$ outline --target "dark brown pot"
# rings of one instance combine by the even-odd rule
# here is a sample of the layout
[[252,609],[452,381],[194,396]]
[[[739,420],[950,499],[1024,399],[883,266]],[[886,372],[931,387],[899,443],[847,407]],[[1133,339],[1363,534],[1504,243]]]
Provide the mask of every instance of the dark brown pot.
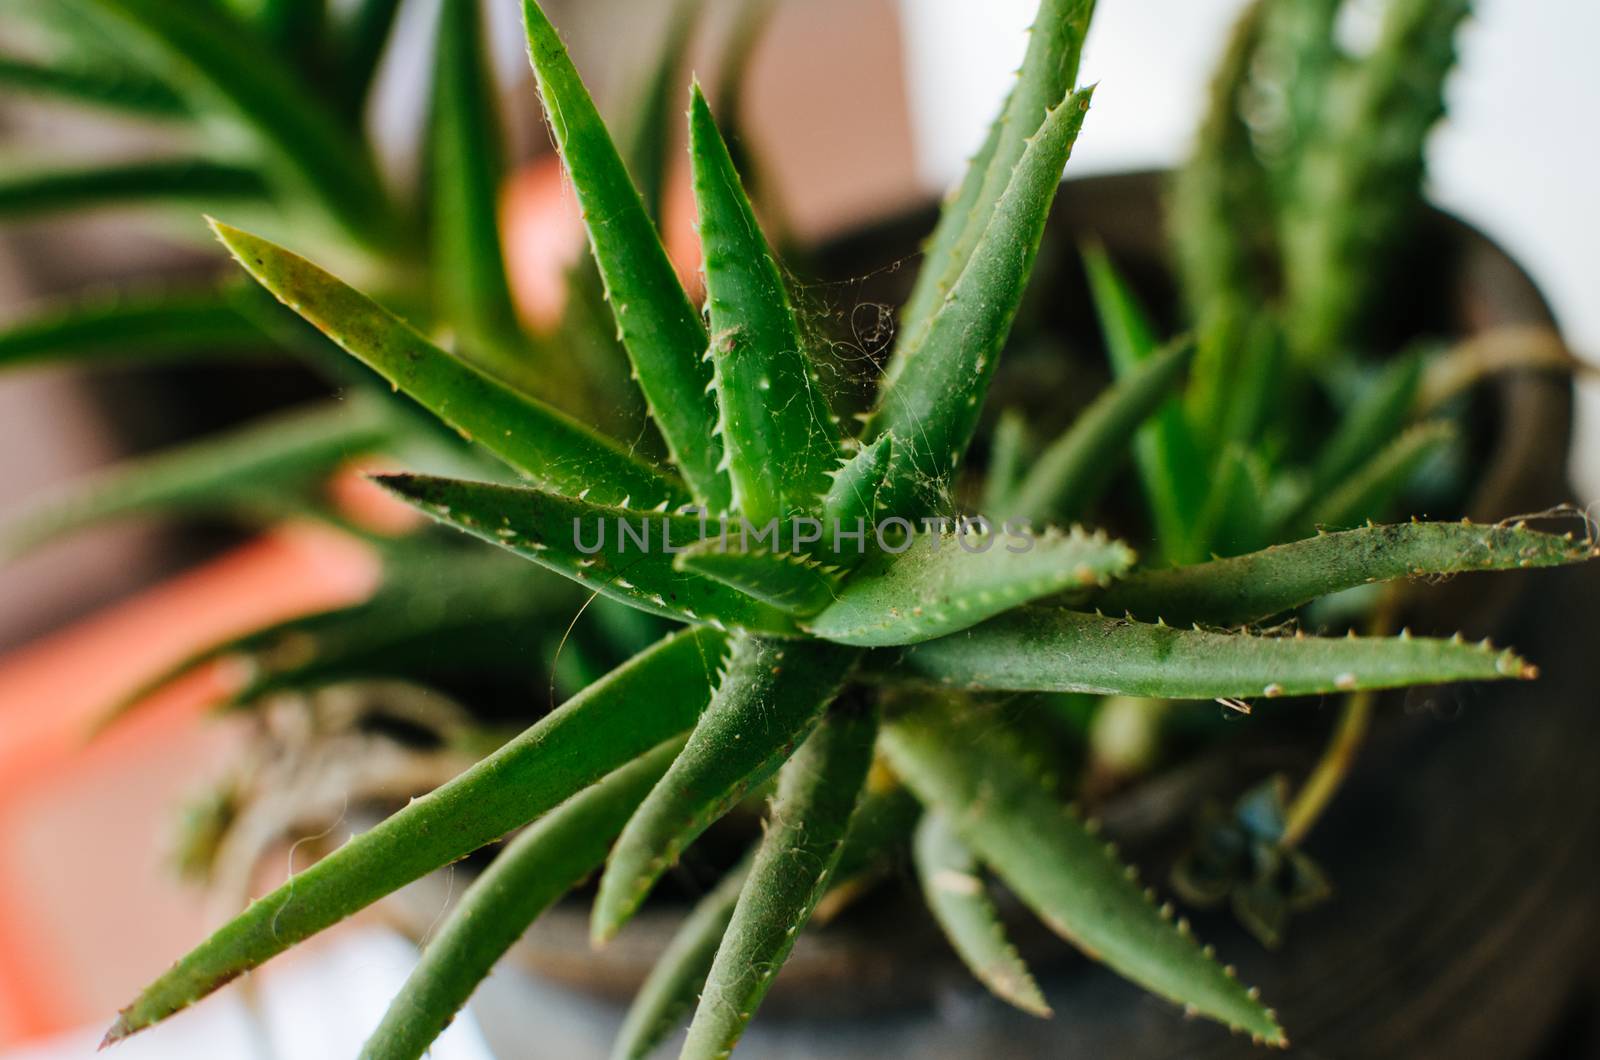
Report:
[[[1565,1014],[1584,1001],[1595,933],[1595,841],[1600,820],[1600,772],[1590,762],[1600,725],[1584,604],[1600,591],[1600,567],[1463,579],[1432,589],[1411,619],[1418,632],[1461,632],[1517,646],[1544,668],[1540,682],[1393,694],[1353,776],[1306,846],[1332,872],[1339,892],[1331,903],[1295,921],[1284,949],[1268,953],[1222,915],[1196,917],[1197,931],[1277,1008],[1299,1054],[1345,1057],[1526,1057],[1579,1046],[1553,1044]],[[1044,942],[1043,986],[1057,1016],[1045,1022],[1017,1014],[984,994],[950,958],[909,887],[890,887],[852,915],[804,937],[739,1053],[751,1057],[1207,1057],[1249,1053],[1249,1044],[1208,1023],[1184,1020],[1178,1011],[1082,958],[1049,962],[1053,947],[1036,921],[1021,920],[1019,943]],[[680,909],[649,908],[612,947],[596,955],[587,946],[587,907],[574,902],[543,917],[473,1003],[498,1055],[603,1056],[623,1004],[677,925]],[[1137,175],[1070,182],[1062,191],[1035,285],[1054,285],[1042,323],[1059,322],[1060,348],[1073,363],[1026,357],[995,382],[1044,418],[1065,420],[1099,385],[1066,389],[1067,369],[1102,361],[1075,254],[1079,239],[1096,234],[1142,287],[1155,294],[1166,276],[1157,176]],[[1526,373],[1496,379],[1477,400],[1478,488],[1463,513],[1484,521],[1541,510],[1572,496],[1565,477],[1572,389],[1562,376]],[[1524,272],[1481,235],[1455,220],[1431,213],[1407,252],[1428,287],[1398,291],[1385,326],[1399,339],[1418,333],[1461,336],[1509,323],[1549,323],[1549,312]],[[1109,831],[1122,833],[1151,878],[1163,877],[1176,835],[1205,796],[1233,792],[1286,760],[1241,746],[1169,774],[1102,807]],[[866,277],[813,292],[866,356],[879,352],[860,322],[902,295],[911,270],[897,267],[932,218],[926,210],[829,247],[815,261],[822,276]],[[416,894],[421,925],[437,916],[439,894]],[[1308,745],[1288,754],[1303,765],[1316,750]]]

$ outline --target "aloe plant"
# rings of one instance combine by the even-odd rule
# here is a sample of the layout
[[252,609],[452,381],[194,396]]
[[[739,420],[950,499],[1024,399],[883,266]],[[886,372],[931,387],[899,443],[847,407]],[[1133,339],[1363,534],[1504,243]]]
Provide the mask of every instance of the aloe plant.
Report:
[[[207,647],[177,670],[232,652],[264,662],[235,705],[361,678],[447,679],[416,665],[423,644],[461,670],[528,676],[528,645],[568,644],[562,621],[587,593],[606,629],[601,650],[574,644],[566,701],[461,773],[262,897],[155,981],[116,1018],[107,1044],[138,1032],[418,878],[518,832],[447,917],[363,1055],[419,1057],[530,922],[598,868],[593,939],[614,938],[694,840],[734,807],[773,791],[766,828],[686,923],[627,1017],[615,1056],[644,1057],[688,1016],[687,1058],[731,1052],[818,905],[843,894],[892,851],[909,845],[932,915],[980,983],[1027,1013],[1048,1015],[1048,997],[1006,936],[988,888],[1000,881],[1054,933],[1156,995],[1268,1045],[1288,1041],[1277,1017],[1073,808],[1016,695],[1182,701],[1296,699],[1454,681],[1533,679],[1538,669],[1513,652],[1451,636],[1314,637],[1263,623],[1362,584],[1582,562],[1594,544],[1517,525],[1404,522],[1324,532],[1384,515],[1452,426],[1418,410],[1419,358],[1366,374],[1330,443],[1301,445],[1284,422],[1308,391],[1364,371],[1350,347],[1377,228],[1305,213],[1314,199],[1348,217],[1394,217],[1436,102],[1437,81],[1395,83],[1395,52],[1423,36],[1441,57],[1455,17],[1400,0],[1379,49],[1361,64],[1331,52],[1285,0],[1265,0],[1247,16],[1219,81],[1218,103],[1176,197],[1174,236],[1196,336],[1165,339],[1104,250],[1088,247],[1089,279],[1117,381],[1032,460],[1024,423],[1003,417],[980,490],[967,459],[1092,93],[1075,85],[1093,0],[1042,0],[1015,88],[939,218],[872,406],[853,430],[746,189],[748,178],[698,83],[688,87],[688,140],[705,273],[704,306],[683,287],[658,237],[663,131],[657,118],[618,143],[537,0],[523,4],[529,55],[549,123],[586,221],[594,274],[573,289],[602,290],[651,431],[627,441],[591,410],[604,365],[562,357],[581,342],[527,335],[514,316],[492,217],[499,159],[474,3],[445,0],[430,124],[430,232],[409,232],[351,129],[396,4],[370,0],[333,23],[257,20],[136,0],[81,0],[140,42],[126,83],[43,65],[0,66],[9,82],[181,121],[203,111],[252,130],[261,163],[203,188],[218,214],[234,215],[219,188],[279,202],[327,268],[241,226],[211,222],[226,251],[286,312],[226,283],[208,297],[151,298],[39,319],[0,336],[0,363],[277,347],[299,351],[362,399],[153,465],[41,510],[15,540],[39,541],[110,513],[201,505],[320,512],[312,485],[338,461],[377,447],[400,455],[410,470],[376,480],[446,529],[385,545],[386,585],[371,601]],[[1265,153],[1234,110],[1258,47],[1294,48],[1305,70],[1288,132]],[[1128,457],[1151,514],[1147,549],[1071,524],[1092,515]],[[1409,107],[1381,158],[1340,148],[1358,134],[1324,116],[1338,81],[1370,116]],[[139,188],[124,173],[14,188],[14,200]],[[323,61],[338,72],[336,97],[317,102],[292,71]],[[682,21],[651,83],[675,83]],[[277,50],[260,69],[233,68],[247,41]],[[110,340],[131,321],[140,350]]]
[[[597,943],[622,930],[659,878],[712,822],[776,776],[771,822],[748,860],[696,918],[630,1022],[621,1055],[643,1055],[695,993],[687,1057],[714,1057],[732,1050],[867,817],[864,779],[875,751],[927,812],[917,834],[918,865],[936,918],[994,993],[1040,1015],[1049,1005],[999,930],[983,876],[998,876],[1052,930],[1148,990],[1271,1045],[1286,1042],[1275,1014],[1148,894],[1030,760],[990,692],[1082,692],[1189,700],[1296,697],[1440,682],[1534,677],[1520,655],[1452,638],[1274,636],[1239,628],[1353,585],[1435,573],[1564,564],[1593,556],[1591,544],[1519,527],[1407,524],[1325,535],[1232,559],[1141,569],[1132,548],[1097,534],[1020,523],[1088,513],[1135,428],[1140,471],[1168,557],[1197,560],[1209,498],[1181,494],[1221,451],[1173,399],[1190,349],[1165,348],[1108,262],[1094,257],[1096,289],[1122,380],[1024,475],[990,490],[999,522],[967,522],[953,489],[1091,96],[1073,85],[1091,2],[1043,0],[1017,87],[940,221],[871,414],[854,437],[834,412],[788,289],[706,97],[690,88],[690,154],[707,272],[704,321],[667,262],[646,202],[546,14],[531,0],[524,9],[534,75],[589,227],[590,249],[668,463],[655,463],[529,394],[524,376],[470,365],[322,267],[235,226],[212,226],[246,272],[345,351],[507,470],[501,483],[404,473],[378,482],[431,517],[626,606],[682,625],[467,771],[264,897],[151,985],[118,1018],[107,1042],[135,1033],[411,880],[528,824],[448,919],[367,1050],[371,1057],[419,1056],[528,922],[603,860],[593,922]],[[1406,434],[1380,454],[1396,418],[1374,409],[1325,454],[1326,482],[1257,531],[1263,545],[1304,520],[1347,519],[1378,508],[1435,434]],[[461,172],[459,219],[441,242],[459,257],[450,298],[478,336],[503,332],[495,263],[469,260],[486,178]],[[1235,457],[1238,483],[1250,485],[1250,461]],[[473,66],[458,39],[447,61]],[[450,136],[474,137],[459,113]]]

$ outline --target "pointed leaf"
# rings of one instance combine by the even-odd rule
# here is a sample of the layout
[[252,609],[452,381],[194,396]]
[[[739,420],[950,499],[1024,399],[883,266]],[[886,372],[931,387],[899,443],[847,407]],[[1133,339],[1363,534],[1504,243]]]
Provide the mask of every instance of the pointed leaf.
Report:
[[500,236],[499,193],[504,173],[498,106],[485,54],[479,0],[445,0],[440,9],[434,64],[433,94],[428,141],[428,171],[433,289],[448,320],[460,330],[467,343],[493,366],[506,360],[516,369],[518,354],[526,354],[524,339],[510,293]]
[[1462,523],[1413,523],[1371,527],[1321,535],[1242,556],[1190,566],[1137,572],[1090,598],[1096,606],[1114,615],[1126,612],[1146,620],[1162,618],[1182,625],[1197,620],[1213,625],[1232,626],[1261,620],[1298,607],[1318,597],[1373,582],[1481,570],[1506,570],[1581,562],[1598,554],[1591,543],[1574,541],[1571,536],[1537,532],[1518,526],[1481,526]]
[[920,533],[911,538],[902,552],[870,559],[838,593],[838,599],[805,625],[813,635],[842,643],[871,646],[919,643],[956,632],[1029,601],[1071,589],[1096,584],[1121,573],[1134,563],[1134,554],[1123,544],[1077,530],[1020,534],[980,533],[971,525],[963,532]]
[[693,545],[674,562],[678,569],[697,573],[724,583],[753,598],[795,615],[815,614],[835,598],[839,577],[825,569],[819,560],[800,553],[757,549],[745,551],[724,547],[718,538]]
[[240,264],[266,288],[350,353],[457,431],[540,483],[569,494],[591,489],[597,501],[617,502],[626,497],[646,506],[687,499],[675,482],[563,413],[515,391],[434,346],[410,326],[319,267],[270,242],[215,221],[212,227]]
[[698,312],[691,305],[610,136],[556,32],[535,0],[524,0],[524,12],[530,56],[548,119],[584,215],[592,249],[624,344],[653,417],[661,431],[672,459],[692,488],[695,498],[716,514],[729,509],[729,485],[720,467],[722,444],[712,433],[716,420],[716,400],[711,393],[712,367],[705,359],[708,340]]
[[52,305],[0,327],[0,370],[35,364],[90,360],[105,361],[157,359],[167,357],[224,355],[261,352],[272,344],[265,334],[235,309],[227,293],[220,291],[174,291],[118,295]]
[[793,636],[796,626],[784,612],[714,580],[673,566],[681,550],[702,540],[702,524],[694,517],[603,505],[527,488],[419,476],[391,475],[376,480],[435,519],[529,559],[610,598],[662,617]]
[[418,1060],[453,1020],[478,985],[535,919],[601,864],[612,841],[678,751],[682,740],[674,739],[640,757],[562,804],[514,838],[469,888],[431,941],[360,1054],[363,1060]]
[[656,962],[633,999],[611,1051],[611,1060],[645,1060],[688,1017],[700,995],[749,874],[751,858],[747,856],[695,905]]
[[832,483],[822,503],[823,540],[833,563],[847,563],[864,553],[864,544],[852,550],[846,548],[847,541],[841,534],[871,534],[876,524],[879,497],[891,465],[893,439],[891,434],[884,434],[874,441],[861,447],[833,473]]
[[1032,519],[1070,520],[1081,517],[1099,497],[1120,466],[1130,438],[1169,396],[1189,361],[1193,345],[1185,337],[1145,360],[1093,402],[1065,433],[1040,454],[999,517],[1020,516]]
[[247,26],[200,5],[171,3],[166,0],[85,0],[130,31],[128,44],[144,51],[168,80],[191,98],[220,108],[271,150],[293,180],[310,190],[352,236],[378,248],[392,245],[397,234],[396,221],[370,155],[359,138],[352,135],[287,64],[273,61],[264,51],[262,38]]
[[1027,966],[1005,934],[1005,928],[987,891],[977,859],[955,833],[944,813],[932,809],[924,815],[916,831],[913,849],[920,887],[931,910],[951,944],[973,975],[997,996],[1025,1012],[1042,1018],[1052,1015],[1050,1009]]
[[1022,742],[992,718],[959,703],[934,701],[885,723],[882,744],[894,767],[925,804],[945,814],[953,830],[1051,929],[1094,958],[1153,993],[1273,1044],[1284,1044],[1284,1036],[1272,1013],[1203,950],[1182,923],[1174,925],[1159,912],[1114,854],[1060,803],[1032,767]]
[[259,175],[252,169],[201,159],[162,159],[10,174],[0,181],[0,218],[112,207],[181,204],[215,208],[264,199],[268,192]]
[[684,1060],[710,1060],[730,1055],[831,880],[871,762],[878,727],[875,707],[853,704],[832,711],[783,770],[769,819],[744,886],[706,982],[681,1055]]
[[[971,161],[955,195],[945,205],[927,248],[912,296],[902,315],[902,335],[911,340],[932,319],[972,256],[1019,161],[1051,110],[1074,89],[1083,44],[1095,5],[1094,0],[1042,0],[1030,31],[1027,49],[1014,86],[977,155]],[[896,363],[912,352],[905,341],[895,355]],[[890,365],[891,378],[899,373],[896,364]]]
[[[1169,399],[1134,436],[1135,462],[1163,556],[1176,562],[1187,557],[1185,553],[1191,529],[1203,503],[1205,460],[1180,402]],[[1084,248],[1083,256],[1092,296],[1116,379],[1125,380],[1156,352],[1158,341],[1153,323],[1124,278],[1117,271],[1102,247],[1092,244]]]
[[88,527],[116,518],[153,513],[238,512],[266,518],[309,505],[309,498],[294,495],[317,485],[343,462],[388,448],[394,428],[382,409],[368,402],[330,405],[273,416],[224,434],[119,464],[67,486],[0,527],[0,556],[15,555]]
[[249,907],[156,980],[120,1016],[105,1037],[108,1045],[182,1010],[235,977],[427,873],[459,859],[541,814],[693,724],[709,697],[709,678],[720,662],[724,641],[720,635],[704,627],[671,636],[593,685],[460,776],[358,836]]
[[895,664],[927,679],[952,686],[992,690],[1082,692],[1173,699],[1250,698],[1318,694],[1464,681],[1536,678],[1538,669],[1508,650],[1499,652],[1489,645],[1429,638],[1322,638],[1234,634],[1176,628],[1043,607],[1019,609],[964,632],[906,649]]
[[735,509],[754,522],[816,512],[839,460],[838,426],[801,340],[786,288],[699,85],[693,87],[690,114],[690,146],[712,335],[710,346],[719,411],[719,424]]
[[686,748],[628,824],[610,856],[598,889],[591,930],[596,943],[611,939],[636,910],[662,873],[675,864],[686,847],[755,787],[774,774],[815,727],[858,655],[844,648],[808,641],[782,642],[739,637],[715,695],[691,735]]
[[917,515],[937,504],[975,428],[982,401],[1027,282],[1062,173],[1093,91],[1084,89],[1066,98],[1051,112],[1022,155],[964,269],[944,297],[920,341],[903,347],[883,382],[864,436],[870,439],[891,431],[896,439],[886,512]]

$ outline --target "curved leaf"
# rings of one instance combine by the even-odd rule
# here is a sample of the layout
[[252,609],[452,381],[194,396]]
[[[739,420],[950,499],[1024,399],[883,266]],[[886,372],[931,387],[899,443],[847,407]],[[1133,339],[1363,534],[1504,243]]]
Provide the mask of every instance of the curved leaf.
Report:
[[1066,590],[1103,582],[1131,566],[1135,556],[1127,547],[1100,534],[1058,530],[1005,536],[994,530],[978,534],[976,526],[950,533],[920,533],[910,538],[900,555],[881,555],[868,561],[838,592],[836,600],[804,625],[808,632],[823,639],[862,646],[882,646],[926,641],[962,630],[1023,603]]
[[894,767],[924,803],[944,814],[953,830],[1051,929],[1118,973],[1158,995],[1274,1045],[1286,1042],[1273,1014],[1202,949],[1181,921],[1176,925],[1153,904],[1112,851],[1057,799],[1031,767],[1024,747],[1009,730],[963,704],[937,699],[885,722],[882,744]]
[[710,390],[713,369],[705,357],[708,340],[698,312],[690,303],[611,138],[555,30],[535,0],[523,0],[530,57],[548,119],[583,213],[590,241],[622,339],[651,412],[673,460],[701,502],[715,514],[729,509],[729,484],[721,469],[722,445],[712,433],[717,419],[716,401]]
[[1028,968],[1006,936],[1004,926],[988,893],[976,858],[956,834],[943,813],[936,810],[925,813],[915,833],[913,852],[920,885],[929,907],[954,949],[974,976],[995,995],[1032,1016],[1048,1017],[1052,1013]]
[[755,522],[816,512],[839,460],[838,427],[802,342],[785,286],[698,83],[691,93],[690,146],[711,329],[710,349],[722,440],[735,510]]
[[479,984],[534,920],[604,861],[606,851],[630,815],[670,763],[682,743],[674,739],[641,756],[558,807],[515,837],[471,886],[434,936],[359,1055],[365,1060],[418,1060],[449,1024]]
[[611,1051],[611,1060],[645,1060],[692,1010],[701,993],[749,873],[751,860],[748,855],[697,903],[654,964],[646,980],[633,999]]
[[835,598],[839,576],[816,559],[799,553],[764,550],[743,551],[722,547],[720,540],[708,540],[692,546],[675,561],[676,568],[715,579],[755,599],[796,615],[814,614]]
[[392,475],[376,481],[437,520],[531,560],[604,595],[647,612],[669,618],[788,635],[795,633],[795,623],[782,611],[715,580],[675,567],[674,560],[683,550],[701,539],[702,524],[694,517],[603,505],[526,488],[420,476]]
[[729,1056],[827,887],[837,862],[872,759],[878,725],[876,709],[851,705],[832,711],[783,770],[767,826],[703,990],[681,1056],[685,1060],[707,1060]]
[[1057,609],[1021,608],[965,632],[905,649],[897,664],[926,679],[953,686],[993,690],[1083,692],[1165,699],[1247,698],[1320,694],[1474,680],[1533,679],[1538,669],[1508,650],[1499,652],[1490,645],[1429,638],[1322,638],[1236,634],[1174,628]]
[[966,264],[922,334],[897,351],[863,434],[870,440],[890,431],[896,439],[884,510],[897,515],[917,515],[937,505],[977,423],[980,406],[1029,277],[1051,205],[1092,94],[1090,88],[1071,94],[1051,111],[1036,135],[1030,139]]
[[1075,86],[1080,56],[1095,4],[1094,0],[1042,0],[1030,31],[1027,49],[1014,86],[980,150],[970,162],[959,187],[945,205],[925,251],[923,265],[901,318],[903,341],[890,368],[891,378],[898,374],[900,360],[911,355],[920,330],[930,322],[970,260],[1018,164],[1050,112]]
[[692,724],[708,700],[710,675],[719,663],[724,641],[716,632],[701,627],[669,637],[568,702],[460,776],[357,837],[249,907],[152,983],[116,1020],[102,1044],[111,1044],[179,1011],[243,973],[427,873],[459,859],[543,813]]
[[684,849],[751,790],[774,774],[815,727],[857,657],[856,651],[816,642],[777,642],[745,637],[736,640],[722,680],[684,750],[628,824],[610,856],[598,889],[591,930],[596,943],[610,940],[631,917],[662,873],[675,864]]
[[[1134,458],[1162,554],[1172,562],[1203,558],[1189,554],[1190,532],[1202,505],[1206,463],[1180,401],[1169,400],[1159,408],[1151,421],[1139,428],[1134,437]],[[1124,278],[1117,272],[1101,245],[1092,243],[1084,248],[1083,257],[1091,293],[1116,379],[1126,380],[1157,351],[1157,339],[1153,323]]]
[[512,389],[429,343],[421,334],[365,296],[308,261],[272,243],[213,220],[212,227],[239,263],[267,289],[347,351],[453,428],[537,482],[569,494],[592,490],[597,501],[617,502],[630,497],[635,504],[678,503],[687,499],[674,481],[566,415]]
[[1404,578],[1482,570],[1506,570],[1581,562],[1600,554],[1591,543],[1516,527],[1414,522],[1324,534],[1249,554],[1186,567],[1136,572],[1089,598],[1099,608],[1113,614],[1129,613],[1144,620],[1164,619],[1181,625],[1195,620],[1226,627],[1259,621],[1300,606],[1316,598],[1364,584]]

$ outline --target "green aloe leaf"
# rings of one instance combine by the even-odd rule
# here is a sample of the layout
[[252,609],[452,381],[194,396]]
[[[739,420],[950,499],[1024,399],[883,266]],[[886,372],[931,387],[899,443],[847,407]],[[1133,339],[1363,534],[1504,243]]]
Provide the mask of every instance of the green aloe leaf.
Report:
[[262,352],[272,344],[266,335],[235,308],[230,295],[223,290],[175,290],[114,295],[51,305],[0,327],[0,370],[26,365],[86,361],[150,360],[171,357],[227,355]]
[[[1204,500],[1205,461],[1181,403],[1170,399],[1159,408],[1151,421],[1139,428],[1134,438],[1135,461],[1163,557],[1177,561],[1188,557],[1190,533]],[[1133,291],[1098,244],[1091,244],[1082,251],[1089,285],[1116,379],[1127,380],[1156,353],[1158,342],[1155,327]]]
[[797,632],[793,620],[783,611],[710,578],[674,566],[680,551],[702,540],[702,522],[691,516],[605,505],[528,488],[412,475],[389,475],[376,481],[439,521],[522,556],[617,601],[662,617],[788,636]]
[[1112,480],[1136,431],[1171,395],[1189,361],[1193,346],[1186,337],[1144,360],[1091,404],[1065,433],[1039,455],[999,516],[1070,520],[1084,515]]
[[767,826],[704,987],[681,1056],[685,1060],[710,1060],[729,1056],[829,884],[839,857],[871,763],[878,726],[876,708],[850,703],[832,711],[782,771]]
[[329,405],[272,416],[227,433],[120,464],[71,484],[0,527],[0,556],[15,555],[108,520],[149,513],[242,513],[263,519],[313,505],[314,497],[305,495],[345,461],[389,448],[395,425],[380,407],[368,402]]
[[695,498],[716,513],[729,509],[728,479],[720,468],[723,447],[712,432],[717,421],[716,400],[710,389],[713,369],[705,357],[708,341],[700,316],[687,297],[621,157],[556,32],[535,0],[525,0],[524,9],[530,56],[549,121],[585,218],[591,246],[618,328],[650,410],[674,462],[693,489]]
[[1291,528],[1307,533],[1316,528],[1348,526],[1381,517],[1409,483],[1424,463],[1456,439],[1458,431],[1450,421],[1437,420],[1416,425],[1395,437],[1345,480],[1311,506],[1302,524]]
[[896,770],[924,803],[945,815],[954,833],[1058,934],[1133,982],[1190,1010],[1277,1046],[1286,1042],[1273,1013],[1198,945],[1182,921],[1175,925],[1156,908],[1112,850],[1059,801],[1032,767],[1020,739],[993,719],[958,702],[935,700],[885,722],[882,744]]
[[1100,534],[1056,530],[1011,534],[992,529],[982,534],[970,524],[964,531],[919,533],[907,541],[903,552],[874,557],[847,582],[833,603],[805,625],[809,632],[824,639],[865,647],[917,643],[952,634],[1026,602],[1064,591],[1102,583],[1128,569],[1136,558],[1129,548]]
[[632,1001],[610,1053],[611,1060],[644,1060],[669,1036],[692,1011],[706,981],[749,874],[751,859],[748,855],[711,890],[695,906],[658,959]]
[[903,341],[890,368],[891,379],[899,373],[898,362],[910,356],[919,332],[931,322],[971,259],[1016,168],[1050,112],[1074,88],[1083,44],[1095,6],[1094,0],[1042,0],[1030,32],[1028,46],[1014,86],[980,150],[970,162],[960,185],[946,204],[925,250],[923,266],[901,317]]
[[201,159],[184,158],[141,161],[8,174],[0,183],[0,218],[39,215],[57,212],[135,205],[170,204],[213,208],[262,201],[268,190],[254,169]]
[[1330,86],[1321,120],[1307,140],[1284,211],[1282,230],[1285,320],[1291,351],[1305,365],[1327,364],[1354,341],[1364,311],[1389,275],[1380,267],[1385,251],[1404,235],[1420,208],[1425,144],[1429,132],[1444,112],[1444,84],[1456,58],[1455,33],[1471,8],[1470,0],[1398,0],[1385,6],[1382,26],[1371,52]]
[[905,649],[896,663],[925,679],[951,686],[993,690],[1082,692],[1166,699],[1248,698],[1320,694],[1451,682],[1536,677],[1537,669],[1512,652],[1456,639],[1269,636],[1179,628],[1043,607],[1022,608],[961,633]]
[[0,55],[0,84],[20,92],[123,111],[136,116],[160,119],[180,119],[188,115],[188,109],[180,96],[163,83],[126,69],[104,70],[87,65],[65,64],[46,65]]
[[255,135],[276,156],[291,179],[311,192],[352,236],[376,248],[392,247],[399,232],[386,194],[364,142],[335,118],[289,65],[271,60],[259,33],[201,5],[171,3],[167,0],[84,0],[130,30],[128,45],[144,50],[162,76],[194,102],[217,107]]
[[505,169],[496,99],[485,53],[479,0],[443,0],[436,39],[432,104],[428,142],[428,171],[433,289],[448,320],[460,330],[462,342],[496,371],[504,365],[511,379],[528,352],[510,293],[500,236],[499,192]]
[[[689,1015],[700,995],[750,870],[753,849],[696,905],[656,963],[634,999],[611,1051],[612,1060],[643,1060]],[[830,892],[847,887],[891,858],[896,844],[909,835],[921,811],[915,799],[900,785],[874,791],[870,783],[852,817],[849,831],[830,880]]]
[[999,998],[1030,1014],[1046,1018],[1052,1014],[1029,969],[1007,937],[995,905],[988,894],[978,861],[956,833],[947,817],[936,809],[925,813],[916,830],[912,852],[920,886],[932,913],[955,950],[975,977]]
[[838,426],[802,342],[785,285],[698,83],[691,92],[690,148],[708,297],[714,385],[718,399],[719,425],[736,511],[755,522],[816,512],[839,460]]
[[871,440],[889,431],[896,439],[886,512],[917,515],[937,506],[978,421],[980,406],[1021,298],[1042,238],[1045,222],[1092,94],[1088,88],[1068,96],[1054,108],[1028,144],[971,252],[970,259],[943,299],[920,339],[896,351],[864,435]]
[[800,553],[759,549],[745,551],[723,546],[720,539],[710,539],[692,546],[675,561],[677,568],[715,579],[753,598],[795,615],[815,614],[834,599],[840,579],[835,569],[826,568],[817,558]]
[[471,886],[424,949],[420,959],[359,1055],[365,1060],[418,1060],[451,1022],[479,984],[536,918],[601,864],[612,841],[678,752],[682,740],[674,739],[640,757],[558,807],[516,836]]
[[1434,576],[1474,571],[1556,566],[1584,561],[1598,555],[1592,543],[1518,526],[1483,526],[1464,523],[1414,522],[1329,533],[1242,556],[1183,567],[1134,573],[1091,599],[1103,611],[1150,620],[1160,618],[1179,624],[1197,621],[1226,627],[1259,621],[1300,606],[1316,598],[1364,584],[1413,577]]
[[854,534],[870,535],[876,525],[880,495],[890,469],[893,447],[893,435],[885,434],[874,441],[861,447],[833,473],[832,483],[823,499],[822,508],[823,536],[831,562],[848,564],[866,552],[865,535],[857,547],[846,547],[856,540]]
[[623,831],[601,878],[592,921],[592,935],[596,942],[608,941],[628,921],[662,873],[672,866],[690,843],[754,788],[773,775],[817,724],[858,655],[841,647],[806,641],[782,642],[743,637],[737,639],[718,688],[681,754]]
[[234,978],[423,875],[459,859],[551,809],[609,773],[691,726],[709,698],[710,676],[720,664],[724,643],[722,636],[704,627],[671,636],[593,685],[460,776],[366,831],[249,907],[156,980],[121,1014],[106,1035],[105,1044],[113,1043],[178,1012]]
[[559,411],[511,389],[428,342],[420,333],[329,273],[281,247],[220,222],[212,223],[220,239],[245,269],[278,298],[363,363],[463,435],[541,484],[570,494],[591,490],[597,501],[616,503],[626,498],[646,507],[663,502],[678,503],[687,499],[675,481]]

